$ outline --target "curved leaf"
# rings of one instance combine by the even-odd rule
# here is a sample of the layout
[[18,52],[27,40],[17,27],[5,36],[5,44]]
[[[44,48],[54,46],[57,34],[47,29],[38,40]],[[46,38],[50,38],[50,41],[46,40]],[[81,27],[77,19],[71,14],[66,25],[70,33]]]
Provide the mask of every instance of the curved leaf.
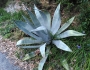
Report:
[[63,24],[61,28],[58,30],[57,34],[59,34],[67,28],[68,28],[73,21],[75,17],[76,16],[73,17],[67,21],[67,22]]
[[[47,22],[46,18],[47,19],[46,15],[44,13],[43,15],[43,11],[42,13],[34,4],[34,9],[36,16],[39,21],[41,25],[46,27],[45,24]],[[41,13],[40,14],[40,12],[41,12]]]
[[19,25],[25,29],[28,30],[32,30],[33,29],[29,24],[24,22],[20,20],[15,20],[14,22],[18,25]]
[[45,51],[46,43],[41,46],[40,47],[40,52],[43,58],[45,57]]
[[[42,25],[40,23],[34,14],[30,11],[27,9],[28,14],[29,12],[30,18],[31,18],[33,23],[34,23],[34,25],[36,28]],[[48,41],[48,35],[43,31],[39,31],[37,32],[39,36],[40,37],[45,41]]]
[[28,23],[32,28],[36,28],[35,27],[33,24],[33,23],[30,22],[29,19],[22,15],[26,23]]
[[24,58],[22,59],[23,61],[28,60],[31,58],[35,57],[36,55],[36,53],[35,52],[31,52],[31,53],[26,54]]
[[51,21],[51,18],[49,13],[47,12],[43,12],[40,10],[34,5],[34,10],[37,18],[42,26],[45,26],[49,31],[50,29],[51,23],[50,25]]
[[38,67],[38,70],[42,70],[45,63],[49,54],[50,48],[48,47],[46,51],[46,53],[45,57],[41,59]]
[[22,45],[26,45],[35,44],[33,45],[37,44],[41,44],[43,42],[39,40],[35,40],[31,38],[25,37],[27,38],[24,38],[18,41],[16,45],[18,46]]
[[33,23],[36,28],[40,26],[41,26],[38,20],[34,14],[30,11],[27,9],[27,11]]
[[38,45],[32,46],[33,45],[29,46],[19,46],[17,47],[24,48],[38,48],[42,45]]
[[70,70],[69,67],[68,63],[67,63],[66,59],[63,59],[61,62],[63,66],[66,70]]
[[43,26],[39,26],[41,27],[37,27],[36,29],[31,30],[31,32],[39,31],[44,30],[45,30],[47,29]]
[[53,44],[57,46],[56,47],[62,50],[72,52],[72,50],[64,43],[60,40],[53,40]]
[[[49,36],[49,35],[45,27],[43,26],[39,26],[41,27],[37,27],[36,29],[31,30],[31,32],[34,32],[32,33],[37,32],[38,32],[40,37],[42,37],[42,40],[43,38],[46,42],[46,40]],[[40,33],[40,31],[41,31],[41,32]],[[42,33],[42,31],[43,31],[43,32]],[[44,33],[44,31],[45,31],[45,32]],[[47,33],[47,34],[46,35],[46,33]]]
[[72,30],[68,30],[64,32],[59,35],[57,35],[57,38],[64,38],[72,36],[81,36],[85,35],[85,34]]
[[48,30],[50,31],[51,27],[51,17],[49,13],[48,12],[44,12],[47,18],[47,23],[45,23]]
[[[30,29],[33,29],[29,27],[29,25],[24,22],[23,22],[19,20],[16,21],[14,21],[18,28],[20,29],[25,33],[38,40],[42,40],[42,39],[29,31]],[[29,29],[29,30],[28,30],[28,29]]]
[[51,31],[53,35],[57,32],[59,28],[61,23],[60,12],[60,4],[59,4],[56,9],[53,17],[52,24]]

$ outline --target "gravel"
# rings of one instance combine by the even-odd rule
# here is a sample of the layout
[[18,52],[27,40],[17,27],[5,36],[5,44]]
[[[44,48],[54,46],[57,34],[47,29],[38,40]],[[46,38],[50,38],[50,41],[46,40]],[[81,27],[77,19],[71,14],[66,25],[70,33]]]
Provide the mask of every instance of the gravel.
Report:
[[0,52],[0,70],[22,70],[17,66],[16,66],[13,64],[12,64],[10,60],[6,58],[6,55]]
[[[15,54],[16,51],[19,51],[19,48],[16,47],[16,42],[15,41],[12,41],[8,39],[4,39],[0,36],[0,70],[20,70],[20,68],[22,68],[22,70],[33,70],[34,67],[36,66],[34,65],[35,64],[34,61],[26,62],[26,61],[23,61],[17,58]],[[17,66],[19,66],[17,67]],[[12,69],[12,68],[14,68]],[[18,68],[19,67],[19,68]]]

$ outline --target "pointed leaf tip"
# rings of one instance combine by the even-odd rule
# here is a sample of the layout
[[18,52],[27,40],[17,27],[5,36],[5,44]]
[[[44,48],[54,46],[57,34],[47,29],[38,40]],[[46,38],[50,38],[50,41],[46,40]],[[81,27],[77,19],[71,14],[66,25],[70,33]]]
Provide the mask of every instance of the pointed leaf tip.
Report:
[[57,46],[56,47],[62,50],[72,52],[72,51],[65,43],[60,40],[53,40],[53,44]]
[[38,70],[42,70],[45,63],[49,54],[50,48],[49,46],[46,50],[46,54],[45,57],[43,57],[40,61],[38,68]]
[[81,36],[85,35],[85,34],[72,30],[68,30],[64,32],[59,35],[57,35],[57,38],[64,38],[72,36]]
[[60,26],[61,22],[60,11],[60,4],[59,4],[56,9],[54,13],[53,20],[52,19],[52,24],[51,31],[54,36],[55,34],[58,30]]
[[69,67],[68,63],[67,63],[66,59],[63,59],[61,62],[63,66],[66,70],[70,70]]
[[46,43],[40,47],[40,52],[43,58],[45,57],[45,51]]
[[59,34],[67,28],[68,28],[73,21],[75,17],[76,16],[73,17],[67,21],[67,22],[63,24],[61,28],[58,30],[57,34]]

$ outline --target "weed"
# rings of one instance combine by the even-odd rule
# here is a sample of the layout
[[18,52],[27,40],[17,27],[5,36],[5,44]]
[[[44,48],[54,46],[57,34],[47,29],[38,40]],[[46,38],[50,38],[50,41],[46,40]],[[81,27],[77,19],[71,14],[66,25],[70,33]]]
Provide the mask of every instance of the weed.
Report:
[[86,33],[90,33],[90,26],[89,28],[90,24],[90,3],[86,3],[86,5],[85,3],[83,7],[82,5],[80,12],[81,10],[81,13],[79,17],[81,26],[82,26],[83,30],[85,30]]
[[12,13],[14,14],[8,13],[4,10],[5,9],[0,8],[0,33],[4,38],[8,38],[12,37],[15,31],[16,31],[16,27],[14,23],[13,25],[12,19],[22,19],[22,17],[21,13],[24,13],[22,12],[21,11],[17,13],[18,12]]

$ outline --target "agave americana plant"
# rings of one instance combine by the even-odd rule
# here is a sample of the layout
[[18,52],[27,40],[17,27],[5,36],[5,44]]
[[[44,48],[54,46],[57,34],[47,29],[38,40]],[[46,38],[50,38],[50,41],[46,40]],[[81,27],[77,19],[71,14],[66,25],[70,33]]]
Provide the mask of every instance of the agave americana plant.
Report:
[[[49,13],[47,12],[43,12],[40,10],[34,5],[35,16],[31,11],[30,12],[27,8],[27,11],[31,19],[31,21],[27,18],[24,16],[22,17],[26,20],[24,21],[18,20],[14,20],[15,23],[18,27],[20,29],[25,33],[29,35],[30,37],[31,38],[27,37],[22,39],[18,41],[16,45],[21,48],[38,48],[42,56],[42,60],[41,58],[38,68],[38,70],[42,70],[45,62],[49,54],[50,50],[52,47],[52,45],[54,45],[58,48],[64,51],[67,51],[72,52],[72,51],[65,43],[61,41],[61,38],[64,38],[72,36],[81,36],[86,35],[79,32],[73,30],[69,30],[65,31],[65,29],[69,27],[70,23],[71,24],[75,17],[73,17],[66,22],[66,23],[61,26],[60,27],[61,23],[60,10],[60,4],[59,4],[56,9],[54,13],[54,15],[52,20],[51,22],[51,17]],[[36,53],[34,52],[30,52],[32,53],[26,54],[25,58],[23,58],[23,60],[27,60],[32,57],[36,56]],[[67,67],[66,69],[68,70]],[[65,68],[65,65],[64,66]]]

